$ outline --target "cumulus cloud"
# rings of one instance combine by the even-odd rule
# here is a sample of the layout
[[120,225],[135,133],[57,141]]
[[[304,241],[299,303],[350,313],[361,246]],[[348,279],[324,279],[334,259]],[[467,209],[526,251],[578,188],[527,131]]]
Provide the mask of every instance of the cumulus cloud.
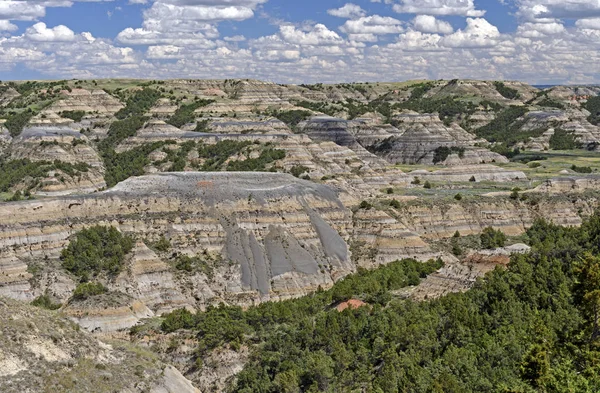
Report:
[[363,17],[358,19],[346,21],[340,28],[343,33],[356,35],[363,34],[377,35],[388,34],[395,34],[400,33],[404,30],[402,26],[402,22],[394,18],[375,15]]
[[417,15],[413,20],[413,25],[415,30],[426,33],[438,33],[449,34],[453,32],[454,30],[450,23],[436,19],[434,16],[428,15]]
[[581,19],[576,22],[576,26],[582,29],[587,29],[600,30],[600,18],[592,18],[588,19]]
[[18,27],[7,20],[0,20],[0,31],[14,31],[18,29]]
[[411,29],[405,33],[400,35],[398,40],[395,44],[391,44],[390,47],[401,49],[408,51],[428,52],[431,51],[441,51],[446,49],[440,46],[441,36],[437,34],[426,34]]
[[[49,6],[70,6],[72,2],[64,0],[0,0],[0,71],[9,71],[18,67],[25,67],[53,77],[76,78],[121,77],[168,78],[255,78],[294,83],[364,80],[396,80],[420,78],[523,79],[540,83],[562,81],[569,83],[600,82],[600,16],[594,16],[593,2],[580,0],[510,0],[517,8],[517,20],[520,24],[516,31],[500,34],[497,28],[481,17],[485,11],[475,8],[488,4],[482,0],[380,0],[397,11],[416,14],[410,22],[379,15],[368,16],[361,7],[352,3],[339,2],[340,7],[327,12],[346,19],[336,33],[334,26],[295,20],[296,24],[268,19],[278,29],[276,33],[256,38],[243,36],[246,30],[237,28],[235,22],[260,15],[267,18],[260,6],[267,0],[148,0],[149,6],[139,9],[143,16],[143,24],[123,29],[114,40],[71,31],[67,26],[36,24]],[[443,18],[446,14],[468,17],[466,27],[456,31]],[[9,36],[16,27],[10,20],[36,21],[21,33]],[[220,39],[219,26],[224,20],[234,33]],[[576,19],[574,24],[565,22],[566,17]],[[144,0],[129,0],[130,3],[140,3]]]
[[30,20],[34,20],[45,16],[45,6],[38,2],[37,2],[5,0],[0,2],[0,19],[7,20],[22,20],[26,21]]
[[191,46],[205,48],[211,48],[215,47],[215,43],[211,40],[207,39],[205,35],[201,33],[183,33],[175,31],[173,32],[161,32],[140,28],[136,29],[128,28],[119,33],[116,38],[118,42],[128,45],[145,45],[168,44],[188,45]]
[[555,22],[547,23],[534,23],[528,22],[523,24],[518,27],[517,34],[522,37],[532,38],[536,38],[564,33],[566,30],[564,26],[560,23]]
[[280,34],[284,41],[294,44],[301,45],[311,45],[315,46],[326,45],[335,45],[343,43],[343,39],[335,32],[328,29],[324,24],[316,24],[310,31],[306,32],[302,31],[291,25],[284,26],[280,26]]
[[66,42],[75,40],[75,35],[73,31],[64,25],[60,25],[53,28],[47,28],[46,23],[40,22],[35,24],[29,28],[25,32],[25,37],[32,41],[55,42]]
[[441,42],[444,46],[456,48],[467,48],[488,47],[496,45],[500,37],[500,33],[497,27],[492,25],[486,20],[482,18],[467,18],[467,27],[463,30],[458,30],[452,34],[442,38]]
[[337,9],[330,9],[326,12],[331,15],[342,18],[350,19],[362,17],[366,15],[366,12],[359,6],[352,3],[348,3],[343,6]]
[[[399,0],[401,3],[393,5],[393,10],[398,13],[409,13],[431,15],[455,15],[475,17],[480,17],[484,15],[485,11],[475,9],[474,0]],[[385,1],[389,3],[391,1],[387,0]]]
[[567,18],[580,19],[596,17],[600,17],[600,1],[596,0],[546,0],[542,1],[538,0],[517,0],[516,3],[519,8],[518,15],[523,18],[530,20],[549,20]]

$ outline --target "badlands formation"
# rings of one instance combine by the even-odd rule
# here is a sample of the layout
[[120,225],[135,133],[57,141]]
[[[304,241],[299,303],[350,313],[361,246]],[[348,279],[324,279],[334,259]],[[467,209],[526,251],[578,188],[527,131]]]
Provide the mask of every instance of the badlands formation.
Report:
[[[130,328],[177,309],[201,310],[220,303],[247,307],[264,302],[296,298],[327,287],[361,268],[371,269],[406,257],[424,261],[439,258],[446,263],[442,269],[400,296],[423,300],[454,291],[464,291],[488,271],[506,264],[511,253],[527,251],[519,237],[540,217],[565,226],[577,226],[598,207],[600,157],[600,106],[597,87],[556,87],[543,90],[521,83],[456,80],[452,81],[289,86],[251,80],[74,81],[10,83],[0,84],[0,320],[6,319],[0,340],[12,337],[28,344],[14,348],[7,341],[0,348],[0,391],[15,391],[21,380],[33,384],[40,374],[29,377],[34,361],[47,362],[47,370],[59,369],[85,347],[87,356],[73,367],[85,376],[91,366],[119,376],[126,371],[114,365],[129,363],[130,348],[106,345],[82,331],[94,332],[102,337],[123,337]],[[61,253],[82,230],[98,226],[113,227],[134,241],[118,274],[96,277],[108,291],[82,300],[73,295],[81,280],[63,267]],[[123,378],[111,391],[193,392],[195,388],[179,371],[151,357],[136,384]],[[207,392],[240,370],[241,353],[217,356],[221,365],[195,374],[193,383]],[[503,249],[482,252],[476,239],[487,226],[505,232],[511,244]],[[59,306],[59,316],[25,305],[44,296]],[[181,257],[201,261],[201,269],[181,269]],[[56,325],[64,335],[48,342],[46,328]],[[31,318],[36,332],[26,333],[18,318]],[[56,386],[80,377],[56,374]],[[460,235],[464,251],[456,252],[450,241]]]

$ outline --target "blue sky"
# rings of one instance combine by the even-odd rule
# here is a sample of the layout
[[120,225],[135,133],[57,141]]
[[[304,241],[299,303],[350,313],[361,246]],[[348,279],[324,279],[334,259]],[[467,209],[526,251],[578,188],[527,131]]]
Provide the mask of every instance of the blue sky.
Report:
[[153,78],[255,78],[287,83],[363,81],[394,81],[421,78],[456,78],[521,80],[532,83],[600,83],[600,0],[355,0],[350,2],[337,0],[106,0],[0,0],[0,80],[124,77]]

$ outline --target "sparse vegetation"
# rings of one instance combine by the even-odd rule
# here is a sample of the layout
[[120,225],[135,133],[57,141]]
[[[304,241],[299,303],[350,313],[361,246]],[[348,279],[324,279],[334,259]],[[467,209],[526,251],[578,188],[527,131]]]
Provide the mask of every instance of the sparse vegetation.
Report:
[[33,188],[38,185],[39,180],[48,177],[51,171],[60,171],[69,176],[74,176],[80,173],[88,172],[90,168],[87,164],[83,163],[70,164],[59,161],[50,162],[46,161],[41,161],[33,162],[28,159],[20,159],[8,161],[0,161],[0,172],[3,176],[0,176],[0,192],[7,192],[13,187],[27,180],[25,185],[28,190]]

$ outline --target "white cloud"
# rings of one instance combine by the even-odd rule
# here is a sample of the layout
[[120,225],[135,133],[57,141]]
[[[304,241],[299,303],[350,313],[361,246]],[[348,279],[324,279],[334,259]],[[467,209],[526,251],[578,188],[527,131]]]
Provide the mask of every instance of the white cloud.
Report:
[[34,20],[45,16],[45,5],[36,2],[5,0],[4,0],[0,2],[0,19],[7,20]]
[[396,19],[389,17],[385,17],[377,15],[371,15],[373,16],[362,17],[358,19],[346,21],[340,28],[341,31],[347,34],[369,34],[373,35],[392,34],[400,33],[404,30],[402,26],[402,22]]
[[18,27],[7,20],[0,20],[0,31],[14,31],[18,29]]
[[564,33],[566,30],[564,26],[560,23],[555,22],[547,23],[532,23],[528,22],[519,26],[517,31],[517,35],[528,38],[536,38]]
[[499,30],[484,19],[482,18],[467,18],[467,27],[463,30],[458,30],[453,34],[443,37],[441,41],[442,45],[455,48],[467,48],[488,47],[493,46],[498,43],[500,36]]
[[222,38],[226,41],[231,42],[241,42],[246,41],[246,37],[242,35],[237,35],[233,36],[230,36]]
[[203,48],[212,48],[216,46],[212,40],[207,39],[205,35],[201,33],[184,33],[175,31],[173,32],[163,32],[148,30],[141,28],[136,29],[128,28],[118,33],[116,40],[122,44],[131,45],[145,45],[168,44],[186,45]]
[[301,45],[312,45],[316,46],[325,45],[335,45],[343,43],[343,39],[335,32],[328,29],[324,24],[316,24],[310,31],[306,32],[301,31],[290,25],[284,26],[280,26],[280,34],[284,41],[294,44]]
[[588,19],[581,19],[576,22],[576,26],[582,29],[585,29],[600,30],[600,18],[592,18]]
[[46,24],[42,22],[39,22],[28,28],[25,32],[25,37],[32,41],[55,42],[59,42],[61,41],[66,42],[75,40],[75,35],[73,31],[64,25],[60,25],[53,28],[47,28]]
[[330,9],[326,12],[331,15],[342,18],[351,19],[362,17],[366,15],[366,12],[359,6],[352,3],[348,3],[343,6],[337,9]]
[[390,47],[401,49],[407,51],[416,51],[421,52],[438,51],[447,50],[440,46],[441,35],[435,34],[426,34],[411,29],[405,33],[400,35],[398,40],[395,44],[391,44]]
[[417,15],[413,20],[413,25],[415,30],[420,31],[426,33],[438,33],[449,34],[453,32],[454,30],[450,23],[436,19],[434,16],[428,15]]
[[[485,11],[475,9],[474,0],[399,0],[400,4],[394,4],[393,10],[398,13],[409,13],[431,15],[455,15],[475,17],[480,17],[484,15]],[[391,1],[387,0],[385,1],[389,3]]]
[[579,19],[591,18],[596,17],[600,17],[600,1],[596,0],[517,0],[516,2],[519,8],[518,15],[523,18],[531,21],[535,20],[540,21],[566,18]]
[[150,9],[145,12],[145,17],[149,19],[172,20],[189,20],[207,22],[212,22],[228,20],[232,20],[239,21],[251,18],[255,15],[251,8],[240,6],[216,7],[191,5],[189,6],[182,6],[160,2],[155,2]]

